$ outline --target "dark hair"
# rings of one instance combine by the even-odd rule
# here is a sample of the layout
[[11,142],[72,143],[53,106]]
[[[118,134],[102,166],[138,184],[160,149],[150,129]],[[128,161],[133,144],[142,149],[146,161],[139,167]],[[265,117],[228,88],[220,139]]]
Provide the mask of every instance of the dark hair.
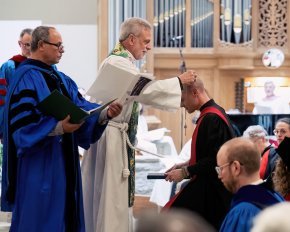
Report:
[[288,125],[290,129],[290,118],[284,117],[286,118],[281,118],[276,121],[275,125],[277,125],[277,123],[282,122],[288,124]]
[[31,51],[32,52],[36,51],[38,49],[38,45],[39,41],[44,40],[49,41],[49,30],[51,29],[55,29],[54,27],[44,26],[40,26],[36,28],[35,28],[32,33]]

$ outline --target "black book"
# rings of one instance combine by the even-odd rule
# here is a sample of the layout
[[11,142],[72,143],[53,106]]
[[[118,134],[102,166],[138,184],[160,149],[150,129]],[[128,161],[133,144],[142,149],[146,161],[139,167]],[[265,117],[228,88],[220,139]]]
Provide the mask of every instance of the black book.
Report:
[[70,99],[63,95],[57,90],[54,90],[51,94],[41,101],[37,106],[38,109],[45,114],[48,115],[52,116],[59,120],[62,120],[69,115],[70,115],[71,119],[70,120],[71,123],[79,123],[94,115],[102,113],[100,112],[115,100],[115,99],[111,101],[96,108],[92,109],[88,111],[82,109],[73,103]]

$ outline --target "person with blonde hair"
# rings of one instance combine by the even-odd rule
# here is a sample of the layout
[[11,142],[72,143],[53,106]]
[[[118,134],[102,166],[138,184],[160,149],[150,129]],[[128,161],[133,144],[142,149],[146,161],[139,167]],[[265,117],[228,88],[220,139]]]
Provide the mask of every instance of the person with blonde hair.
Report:
[[282,202],[269,207],[262,211],[254,218],[253,222],[253,226],[251,230],[251,232],[289,232],[290,230],[290,222],[289,218],[290,212],[290,203],[288,202]]
[[208,224],[204,219],[197,214],[187,210],[183,209],[174,209],[164,213],[158,213],[155,211],[147,210],[140,214],[139,218],[136,222],[136,228],[135,232],[212,232],[217,231],[213,227]]

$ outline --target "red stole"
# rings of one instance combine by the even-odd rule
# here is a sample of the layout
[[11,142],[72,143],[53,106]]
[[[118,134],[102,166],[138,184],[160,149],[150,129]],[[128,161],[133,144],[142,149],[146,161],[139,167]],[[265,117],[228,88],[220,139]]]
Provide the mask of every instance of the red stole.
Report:
[[[3,78],[0,77],[0,96],[5,96],[7,92],[6,88],[5,88],[7,84],[6,80],[7,79]],[[0,98],[0,106],[3,106],[5,102],[4,99],[5,98]],[[2,85],[3,88],[1,88]]]
[[[191,157],[189,161],[189,166],[195,165],[196,163],[196,144],[198,132],[198,130],[204,116],[209,113],[213,113],[218,115],[228,126],[230,126],[228,121],[222,112],[217,109],[217,108],[210,106],[208,107],[207,107],[202,110],[197,122],[195,129],[192,136],[191,151]],[[178,193],[168,201],[162,210],[170,209],[175,200],[182,191],[182,190]],[[193,181],[196,177],[197,176],[192,176],[190,181]]]
[[268,149],[264,154],[261,159],[260,174],[260,178],[263,179],[265,178],[265,174],[268,162],[269,152],[270,154],[270,149]]
[[289,193],[284,197],[286,202],[287,200],[289,203],[290,199],[290,193]]
[[14,61],[16,61],[14,62],[20,63],[27,59],[27,57],[20,55],[16,55],[11,58],[9,59]]

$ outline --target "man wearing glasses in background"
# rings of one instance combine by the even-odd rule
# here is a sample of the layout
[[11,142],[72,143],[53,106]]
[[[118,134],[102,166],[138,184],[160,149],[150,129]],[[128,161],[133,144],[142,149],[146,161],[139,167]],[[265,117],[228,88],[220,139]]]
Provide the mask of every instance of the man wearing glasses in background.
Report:
[[[3,156],[2,140],[4,127],[3,123],[4,121],[4,105],[6,100],[6,96],[9,84],[15,71],[15,70],[21,62],[27,59],[30,55],[30,49],[31,39],[32,29],[28,28],[26,28],[22,30],[20,34],[18,43],[21,49],[21,53],[17,55],[14,56],[4,63],[2,65],[0,69],[0,156],[2,156],[4,160],[8,157]],[[4,211],[8,211],[11,212],[13,208],[9,207],[6,207],[8,208],[3,208]],[[0,181],[2,177],[0,173]]]
[[248,232],[251,228],[253,218],[263,209],[268,206],[284,201],[283,197],[270,188],[268,186],[260,177],[259,171],[260,169],[260,153],[254,143],[248,139],[239,137],[241,138],[235,138],[228,141],[221,147],[217,155],[217,162],[216,171],[219,178],[227,189],[234,194],[231,205],[231,209],[224,220],[220,230],[221,232],[235,231]]
[[32,29],[28,28],[22,30],[20,34],[18,43],[21,49],[21,54],[16,55],[14,56],[4,63],[2,65],[0,69],[0,139],[1,139],[3,131],[3,113],[5,101],[5,98],[9,84],[11,81],[11,79],[15,70],[21,62],[27,59],[30,55],[30,49],[31,39]]
[[31,43],[31,39],[32,29],[28,28],[25,29],[21,31],[18,43],[21,49],[21,54],[16,55],[11,58],[1,66],[1,73],[5,75],[4,76],[7,82],[7,86],[8,85],[15,70],[18,66],[18,65],[29,57],[31,53],[30,49]]
[[2,188],[1,207],[13,206],[12,222],[10,231],[24,232],[55,231],[85,232],[81,177],[79,160],[78,145],[87,150],[90,145],[99,139],[106,127],[108,120],[114,118],[121,112],[122,106],[118,103],[113,103],[103,110],[99,115],[95,115],[78,124],[71,123],[69,114],[63,121],[42,113],[37,107],[38,103],[48,96],[52,91],[57,90],[72,101],[76,105],[85,110],[96,108],[97,104],[86,101],[78,91],[78,87],[72,79],[61,72],[57,71],[54,67],[61,59],[64,49],[60,33],[54,27],[40,26],[33,30],[31,45],[31,56],[20,64],[15,73],[10,85],[4,112],[4,154],[8,161],[3,163],[3,175]]

